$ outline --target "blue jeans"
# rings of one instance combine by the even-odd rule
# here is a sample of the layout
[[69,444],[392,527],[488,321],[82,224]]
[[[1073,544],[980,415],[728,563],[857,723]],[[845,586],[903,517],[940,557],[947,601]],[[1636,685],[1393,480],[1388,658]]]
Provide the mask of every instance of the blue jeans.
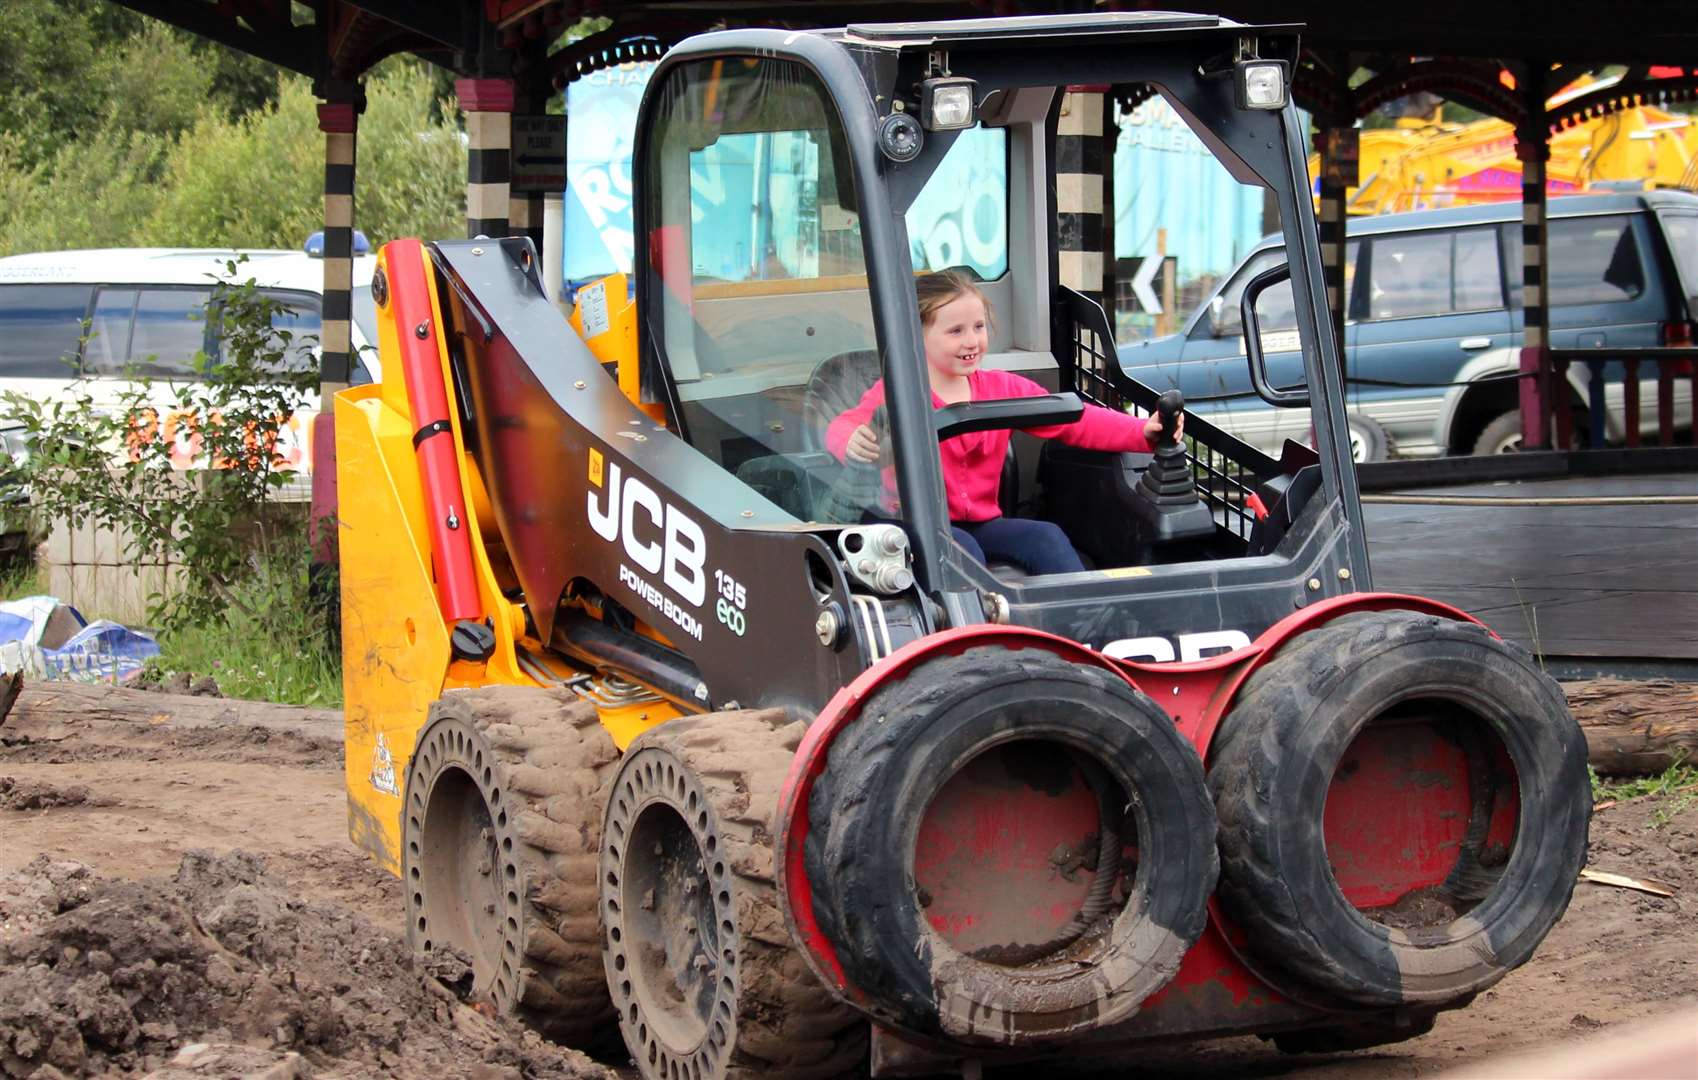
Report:
[[1034,575],[1075,572],[1086,569],[1063,530],[1052,522],[1032,519],[1000,517],[981,522],[952,522],[952,531],[956,540],[983,565],[993,560],[1011,563]]

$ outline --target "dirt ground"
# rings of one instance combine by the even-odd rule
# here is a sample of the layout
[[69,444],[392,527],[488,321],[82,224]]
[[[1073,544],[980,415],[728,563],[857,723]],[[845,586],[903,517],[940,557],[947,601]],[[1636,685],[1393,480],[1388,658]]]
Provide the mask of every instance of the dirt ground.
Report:
[[[154,1075],[162,1080],[237,1075],[390,1076],[574,1077],[612,1074],[489,1018],[456,998],[452,957],[430,975],[410,965],[402,939],[400,890],[347,843],[339,743],[266,729],[194,729],[97,722],[35,735],[15,724],[0,728],[0,1076]],[[1156,1051],[1121,1076],[1366,1078],[1427,1076],[1495,1054],[1566,1040],[1698,1003],[1698,797],[1681,804],[1653,798],[1622,803],[1594,816],[1592,866],[1663,883],[1677,892],[1672,899],[1582,882],[1567,915],[1534,959],[1465,1010],[1442,1015],[1433,1033],[1401,1045],[1350,1054],[1293,1059],[1252,1038]]]

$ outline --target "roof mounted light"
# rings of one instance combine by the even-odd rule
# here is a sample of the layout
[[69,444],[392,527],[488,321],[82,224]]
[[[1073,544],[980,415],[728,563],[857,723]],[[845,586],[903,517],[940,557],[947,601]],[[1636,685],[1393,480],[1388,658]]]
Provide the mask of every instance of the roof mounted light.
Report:
[[1235,100],[1238,108],[1249,110],[1281,110],[1288,102],[1288,69],[1285,61],[1254,58],[1239,60],[1234,65]]
[[930,131],[946,131],[970,128],[975,124],[975,81],[969,78],[944,76],[925,79],[920,83],[921,99],[921,119],[923,127]]
[[[324,257],[324,232],[320,230],[309,235],[304,245],[304,251],[309,257],[318,258]],[[371,246],[368,239],[362,231],[355,228],[352,232],[351,248],[353,256],[369,255],[371,251]]]

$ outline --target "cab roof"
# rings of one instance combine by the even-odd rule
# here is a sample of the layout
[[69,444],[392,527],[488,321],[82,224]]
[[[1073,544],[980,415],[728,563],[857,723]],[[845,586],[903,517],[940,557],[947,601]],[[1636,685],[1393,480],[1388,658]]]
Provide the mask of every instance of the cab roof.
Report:
[[976,19],[850,24],[841,32],[850,37],[882,44],[910,44],[995,43],[1003,39],[1068,38],[1184,30],[1241,29],[1247,25],[1220,16],[1169,11],[1137,11],[982,18]]

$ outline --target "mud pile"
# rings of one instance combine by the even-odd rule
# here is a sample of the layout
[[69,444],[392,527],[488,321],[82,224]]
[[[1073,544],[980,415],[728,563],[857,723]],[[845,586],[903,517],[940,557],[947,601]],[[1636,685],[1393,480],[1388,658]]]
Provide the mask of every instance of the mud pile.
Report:
[[189,852],[170,881],[131,882],[100,879],[83,865],[40,857],[23,870],[0,878],[0,1076],[45,1077],[156,1073],[160,1079],[196,1076],[295,1076],[548,1078],[611,1077],[611,1073],[576,1052],[554,1046],[512,1024],[491,1018],[460,999],[470,980],[464,959],[449,955],[417,963],[406,944],[345,909],[301,900],[253,854]]
[[91,794],[86,787],[79,785],[60,787],[39,781],[0,775],[0,810],[27,811],[86,805],[106,805],[108,801]]

